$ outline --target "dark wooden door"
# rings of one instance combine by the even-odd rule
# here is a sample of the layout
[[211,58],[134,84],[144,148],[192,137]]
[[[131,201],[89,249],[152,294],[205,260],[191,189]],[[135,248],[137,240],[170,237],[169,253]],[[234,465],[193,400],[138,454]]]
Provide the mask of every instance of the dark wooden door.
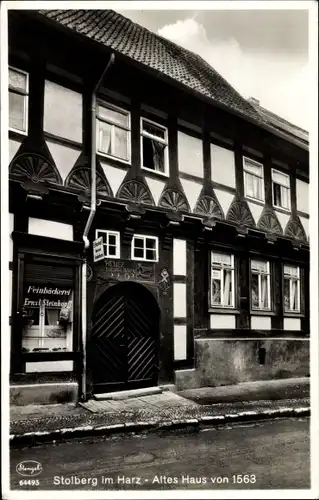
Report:
[[93,316],[92,335],[90,353],[90,360],[93,376],[94,392],[97,393],[156,385],[158,377],[158,362],[157,357],[158,345],[159,309],[153,296],[143,286],[131,283],[123,283],[112,287],[105,292],[96,304]]

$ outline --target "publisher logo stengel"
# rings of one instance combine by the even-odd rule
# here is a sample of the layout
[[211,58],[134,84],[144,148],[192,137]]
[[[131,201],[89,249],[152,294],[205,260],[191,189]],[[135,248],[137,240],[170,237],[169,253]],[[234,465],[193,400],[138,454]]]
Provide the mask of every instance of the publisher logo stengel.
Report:
[[43,467],[42,464],[36,461],[32,460],[27,460],[29,461],[24,461],[17,464],[16,469],[17,473],[23,476],[33,477],[38,475],[43,471]]

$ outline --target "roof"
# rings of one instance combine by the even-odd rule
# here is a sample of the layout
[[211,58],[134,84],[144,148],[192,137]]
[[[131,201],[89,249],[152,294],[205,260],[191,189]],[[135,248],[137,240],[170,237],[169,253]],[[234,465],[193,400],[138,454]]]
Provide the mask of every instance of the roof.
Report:
[[274,113],[261,106],[260,106],[259,102],[254,99],[249,100],[256,110],[263,118],[270,125],[281,131],[285,132],[294,137],[302,141],[306,144],[310,143],[309,142],[309,132],[293,124]]
[[47,19],[103,45],[115,52],[123,55],[146,67],[155,71],[212,100],[215,104],[219,104],[249,120],[272,131],[283,132],[286,138],[296,138],[300,146],[300,138],[304,144],[305,132],[263,108],[257,107],[243,97],[213,68],[200,56],[154,33],[112,10],[94,10],[42,10],[34,11]]

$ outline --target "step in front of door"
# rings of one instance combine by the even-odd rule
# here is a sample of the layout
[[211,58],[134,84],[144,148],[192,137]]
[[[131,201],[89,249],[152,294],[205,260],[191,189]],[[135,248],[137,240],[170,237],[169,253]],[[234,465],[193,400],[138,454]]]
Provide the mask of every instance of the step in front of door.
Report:
[[97,400],[120,400],[139,397],[162,393],[163,391],[160,387],[150,387],[146,388],[132,390],[113,392],[101,394],[94,394],[94,398]]

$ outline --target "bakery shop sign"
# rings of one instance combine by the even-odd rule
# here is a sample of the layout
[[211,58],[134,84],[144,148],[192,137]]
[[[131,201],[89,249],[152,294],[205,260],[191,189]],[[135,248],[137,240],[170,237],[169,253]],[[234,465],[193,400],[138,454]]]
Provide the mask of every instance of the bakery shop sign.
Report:
[[34,307],[39,306],[42,304],[47,307],[68,308],[72,308],[72,300],[69,300],[72,290],[71,288],[64,288],[52,286],[40,286],[30,285],[26,287],[25,293],[24,306],[27,307]]

